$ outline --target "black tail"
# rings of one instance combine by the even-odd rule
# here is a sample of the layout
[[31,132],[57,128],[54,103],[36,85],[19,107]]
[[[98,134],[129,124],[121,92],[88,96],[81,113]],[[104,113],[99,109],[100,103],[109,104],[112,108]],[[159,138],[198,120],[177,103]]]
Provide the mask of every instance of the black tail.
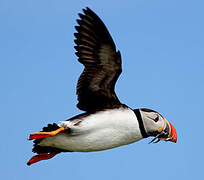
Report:
[[[37,139],[33,141],[34,145],[32,146],[34,146],[32,150],[35,153],[45,153],[60,152],[66,152],[62,150],[57,148],[51,147],[45,147],[37,145],[41,142],[42,139]],[[55,123],[51,124],[47,124],[49,125],[47,127],[43,127],[42,131],[40,132],[49,132],[59,129],[57,128],[61,128]]]

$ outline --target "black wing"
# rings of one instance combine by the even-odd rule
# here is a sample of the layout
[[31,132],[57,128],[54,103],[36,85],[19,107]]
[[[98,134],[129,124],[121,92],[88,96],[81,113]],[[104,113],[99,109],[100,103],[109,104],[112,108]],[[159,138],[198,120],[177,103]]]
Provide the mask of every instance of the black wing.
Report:
[[110,108],[115,108],[121,105],[121,104],[114,91],[115,85],[118,78],[122,71],[121,64],[121,56],[119,51],[116,52],[115,44],[114,44],[113,40],[104,24],[98,16],[91,10],[91,9],[87,8],[83,10],[84,14],[79,14],[80,18],[77,22],[78,22],[79,26],[76,26],[77,33],[74,34],[76,38],[75,41],[76,45],[75,48],[77,52],[75,53],[78,57],[78,61],[84,65],[84,69],[78,81],[77,88],[78,101],[77,107],[82,110],[89,112]]

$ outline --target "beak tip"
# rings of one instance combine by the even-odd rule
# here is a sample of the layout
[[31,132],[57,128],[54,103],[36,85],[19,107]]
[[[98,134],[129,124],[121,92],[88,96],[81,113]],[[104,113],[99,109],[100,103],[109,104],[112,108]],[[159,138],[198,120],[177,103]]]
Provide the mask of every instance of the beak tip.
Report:
[[169,141],[176,143],[177,141],[177,135],[175,127],[169,122],[171,129],[171,133],[170,134],[171,140]]
[[177,143],[177,137],[175,140],[174,138],[170,141],[176,143]]

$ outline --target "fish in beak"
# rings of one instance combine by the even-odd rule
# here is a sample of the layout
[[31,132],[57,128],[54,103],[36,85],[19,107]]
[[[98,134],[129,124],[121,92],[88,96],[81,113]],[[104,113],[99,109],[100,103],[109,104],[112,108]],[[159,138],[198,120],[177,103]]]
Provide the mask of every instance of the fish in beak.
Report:
[[155,138],[154,138],[148,143],[156,143],[160,141],[161,140],[166,141],[170,141],[176,143],[177,141],[177,135],[176,130],[172,124],[168,121],[165,118],[166,124],[165,128],[162,128],[161,130],[161,128],[157,131],[160,133],[156,135]]

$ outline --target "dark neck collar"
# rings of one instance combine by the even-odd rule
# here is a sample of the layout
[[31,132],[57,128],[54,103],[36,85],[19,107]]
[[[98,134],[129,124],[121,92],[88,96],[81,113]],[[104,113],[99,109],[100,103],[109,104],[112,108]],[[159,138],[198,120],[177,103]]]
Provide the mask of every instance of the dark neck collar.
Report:
[[133,110],[137,118],[139,125],[140,130],[143,137],[144,138],[148,137],[148,136],[144,127],[144,124],[142,120],[141,114],[139,109],[134,109],[136,110]]

